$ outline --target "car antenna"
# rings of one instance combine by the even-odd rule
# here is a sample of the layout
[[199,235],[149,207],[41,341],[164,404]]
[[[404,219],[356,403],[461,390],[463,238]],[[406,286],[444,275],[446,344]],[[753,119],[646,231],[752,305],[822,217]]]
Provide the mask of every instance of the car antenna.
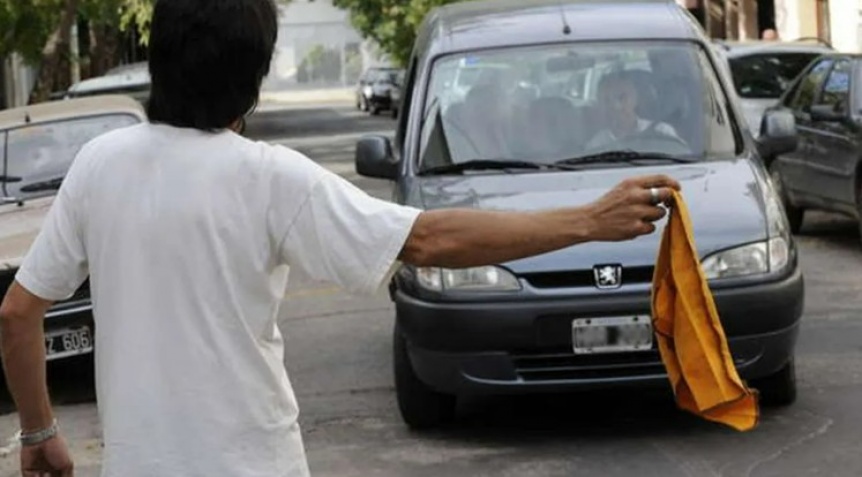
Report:
[[572,31],[567,19],[565,10],[561,0],[559,0],[558,3],[559,10],[563,24],[563,35],[570,35]]

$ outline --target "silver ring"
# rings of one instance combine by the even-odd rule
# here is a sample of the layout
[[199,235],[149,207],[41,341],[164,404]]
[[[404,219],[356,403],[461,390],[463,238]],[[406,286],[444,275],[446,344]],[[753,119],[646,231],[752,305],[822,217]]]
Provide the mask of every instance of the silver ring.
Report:
[[649,189],[651,196],[652,203],[653,205],[657,205],[661,202],[658,189],[654,187],[653,187]]

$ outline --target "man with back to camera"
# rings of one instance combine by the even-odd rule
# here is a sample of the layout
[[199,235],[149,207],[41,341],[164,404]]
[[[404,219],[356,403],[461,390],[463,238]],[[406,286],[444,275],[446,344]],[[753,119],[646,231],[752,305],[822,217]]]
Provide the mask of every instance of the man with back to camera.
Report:
[[664,176],[632,178],[589,205],[536,212],[501,212],[450,209],[425,212],[376,199],[293,150],[246,139],[236,133],[258,97],[260,85],[268,71],[277,32],[276,8],[271,0],[160,0],[155,5],[150,44],[151,93],[148,122],[107,133],[84,146],[70,169],[41,230],[0,307],[3,359],[7,380],[18,409],[22,432],[21,467],[24,476],[72,476],[72,462],[57,426],[47,393],[42,321],[51,303],[67,298],[89,276],[93,295],[96,338],[97,397],[104,438],[103,477],[208,476],[300,477],[310,475],[297,420],[298,408],[283,362],[283,341],[275,322],[286,281],[285,264],[358,293],[371,293],[385,285],[399,263],[457,268],[504,262],[591,241],[621,241],[652,233],[677,182]]

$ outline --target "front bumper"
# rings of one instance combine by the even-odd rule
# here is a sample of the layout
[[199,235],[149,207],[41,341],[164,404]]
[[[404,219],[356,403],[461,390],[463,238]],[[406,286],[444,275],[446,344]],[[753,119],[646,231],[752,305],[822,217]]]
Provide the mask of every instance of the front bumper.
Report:
[[[515,393],[591,389],[622,385],[667,384],[667,379],[658,350],[600,355],[574,355],[571,342],[571,326],[573,318],[650,314],[650,296],[648,287],[636,292],[603,296],[600,292],[586,297],[534,300],[500,303],[435,303],[416,299],[399,290],[395,292],[398,326],[405,336],[412,365],[418,377],[429,386],[441,392],[456,394],[477,393]],[[743,379],[755,379],[775,373],[793,356],[804,302],[804,284],[799,269],[780,281],[713,290],[713,294],[737,368]]]

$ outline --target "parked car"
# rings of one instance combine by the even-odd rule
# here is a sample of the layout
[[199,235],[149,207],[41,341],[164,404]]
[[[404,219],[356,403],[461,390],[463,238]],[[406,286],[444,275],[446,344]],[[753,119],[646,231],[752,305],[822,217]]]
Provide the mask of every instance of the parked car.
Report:
[[[796,398],[794,353],[803,306],[804,282],[787,219],[758,154],[757,144],[743,129],[742,113],[707,38],[692,17],[673,1],[479,0],[448,5],[430,14],[420,30],[406,76],[405,93],[394,142],[383,136],[364,136],[356,146],[356,169],[362,175],[395,181],[393,201],[425,209],[450,207],[525,210],[587,205],[630,176],[662,173],[678,178],[694,221],[694,235],[738,371],[760,391],[764,403],[789,404]],[[650,322],[651,282],[661,234],[654,234],[623,243],[588,243],[539,256],[486,267],[455,269],[402,266],[389,288],[396,310],[393,340],[394,382],[401,416],[411,427],[431,427],[453,418],[458,396],[473,394],[555,392],[617,386],[668,385],[667,375],[651,332],[639,334]],[[504,64],[507,75],[490,75],[466,92],[465,98],[443,107],[449,88],[441,87],[461,65]],[[761,141],[774,151],[786,152],[788,124],[775,121]],[[525,84],[540,85],[535,95],[511,95]],[[582,339],[591,329],[602,343],[586,345]],[[560,75],[572,75],[571,88],[560,88]],[[637,132],[626,135],[621,130],[632,125]]]
[[394,82],[390,90],[390,101],[391,107],[390,109],[392,118],[397,118],[398,116],[402,99],[402,94],[405,74],[405,70],[400,70],[397,74]]
[[389,110],[392,104],[391,99],[390,92],[395,82],[399,70],[397,68],[383,67],[372,67],[365,71],[359,80],[356,90],[356,103],[357,109],[371,112],[371,114],[376,115],[383,110]]
[[790,42],[764,41],[745,41],[741,42],[717,41],[721,56],[725,56],[736,93],[740,97],[745,119],[753,135],[759,135],[763,113],[769,107],[775,104],[788,87],[811,62],[820,55],[836,51],[828,43],[805,39]]
[[[91,139],[106,132],[145,121],[146,117],[140,104],[127,96],[99,96],[46,103],[0,111],[0,173],[0,275],[0,296],[4,296],[41,226],[67,171],[80,148]],[[89,283],[85,282],[71,297],[52,306],[46,314],[45,327],[47,359],[51,361],[91,354],[93,350],[93,319]]]
[[87,79],[72,85],[66,93],[65,99],[99,95],[112,95],[119,94],[128,95],[145,106],[149,98],[151,85],[148,65],[145,61],[126,65],[122,65],[107,71],[104,75]]
[[795,126],[796,132],[783,139],[796,147],[790,152],[782,153],[766,149],[764,153],[772,178],[782,198],[792,231],[798,232],[802,225],[806,209],[818,209],[842,213],[862,219],[862,56],[834,53],[822,56],[811,64],[781,98],[779,104],[767,110],[764,126],[780,123],[786,128]]

